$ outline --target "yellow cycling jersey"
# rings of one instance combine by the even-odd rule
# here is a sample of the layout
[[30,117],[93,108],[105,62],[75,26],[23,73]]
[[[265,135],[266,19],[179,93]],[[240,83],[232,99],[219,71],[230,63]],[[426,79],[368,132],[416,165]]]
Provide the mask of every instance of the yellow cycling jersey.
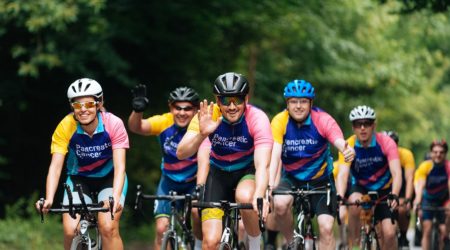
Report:
[[159,135],[165,130],[174,124],[174,121],[172,113],[164,113],[166,114],[159,115],[155,115],[148,118],[147,121],[151,124],[151,128],[150,135]]
[[444,197],[448,194],[448,181],[450,170],[450,161],[446,160],[443,164],[437,165],[431,160],[428,160],[421,163],[415,172],[414,181],[415,184],[422,180],[426,181],[423,196],[427,199],[438,199]]
[[409,149],[401,147],[398,147],[399,156],[401,165],[403,169],[410,169],[415,170],[415,162],[413,154]]

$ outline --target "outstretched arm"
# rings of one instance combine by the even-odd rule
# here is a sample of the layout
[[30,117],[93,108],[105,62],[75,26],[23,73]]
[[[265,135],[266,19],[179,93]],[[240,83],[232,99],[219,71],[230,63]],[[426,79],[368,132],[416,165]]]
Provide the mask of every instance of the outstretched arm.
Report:
[[352,162],[355,156],[355,151],[353,147],[349,146],[347,140],[346,142],[343,138],[339,138],[335,140],[333,144],[343,155],[345,160],[345,162]]
[[[52,156],[51,162],[49,167],[49,171],[47,176],[46,185],[46,195],[44,203],[43,210],[45,212],[47,212],[49,208],[51,208],[52,205],[54,200],[54,196],[56,192],[61,173],[64,163],[65,155],[60,153],[53,153]],[[39,202],[40,201],[36,202],[36,207],[39,211]]]
[[138,112],[132,111],[132,112],[129,117],[128,122],[128,126],[130,130],[131,131],[137,134],[143,135],[147,135],[150,134],[151,129],[151,125],[148,121],[143,119],[143,114],[142,112]]
[[113,187],[114,208],[114,212],[118,212],[123,208],[120,204],[120,200],[125,180],[125,175],[126,149],[122,148],[117,148],[119,149],[113,149],[114,174]]
[[277,181],[279,180],[278,176],[280,172],[281,166],[281,161],[282,145],[276,142],[274,142],[272,150],[272,153],[270,161],[269,176],[269,187],[272,188],[278,185]]

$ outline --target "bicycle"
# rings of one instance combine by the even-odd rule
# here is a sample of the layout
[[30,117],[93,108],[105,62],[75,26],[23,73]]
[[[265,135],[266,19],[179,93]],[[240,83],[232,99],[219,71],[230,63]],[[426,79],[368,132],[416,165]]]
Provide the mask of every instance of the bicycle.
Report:
[[[309,196],[314,195],[320,195],[327,194],[327,206],[331,208],[331,187],[329,183],[324,191],[323,187],[312,190],[306,190],[294,187],[292,190],[276,190],[272,191],[272,195],[292,195],[294,198],[293,208],[295,209],[294,214],[297,214],[297,228],[294,227],[294,235],[292,241],[288,245],[288,249],[316,249],[316,237],[314,233],[312,222],[311,205],[309,200]],[[316,190],[321,188],[322,190]]]
[[[362,223],[360,231],[360,250],[380,249],[380,244],[378,239],[378,235],[375,227],[377,222],[375,219],[374,212],[377,205],[388,204],[386,200],[393,200],[389,195],[383,197],[379,199],[377,191],[369,191],[368,194],[362,195],[361,199],[354,202],[345,202],[341,205],[361,207],[360,218],[360,222]],[[393,225],[395,222],[393,213],[391,213],[391,221]]]
[[[224,211],[223,222],[223,230],[218,250],[245,249],[245,244],[239,244],[238,233],[239,222],[240,218],[239,211],[241,209],[253,209],[253,205],[250,203],[234,203],[223,200],[217,202],[193,202],[192,205],[193,207],[204,208],[219,208]],[[259,220],[259,227],[261,232],[265,232],[265,225],[262,217],[263,199],[258,197],[257,201],[257,205]]]
[[[198,198],[198,193],[191,194],[177,195],[175,191],[170,191],[168,195],[151,195],[143,194],[141,185],[137,185],[137,191],[135,205],[135,210],[140,210],[142,205],[141,200],[166,200],[170,201],[171,209],[169,220],[169,226],[166,232],[164,232],[161,246],[161,250],[170,249],[174,250],[183,249],[189,250],[194,249],[195,239],[192,231],[191,218],[190,220],[192,205],[192,200]],[[182,212],[179,211],[176,206],[176,201],[184,201],[184,208]],[[181,237],[177,232],[177,224],[181,230]]]
[[[439,249],[440,235],[439,225],[440,223],[437,219],[436,213],[432,219],[431,235],[430,240],[430,248],[428,249]],[[445,212],[449,210],[449,209],[445,207],[433,206],[418,206],[416,210],[416,215],[419,209],[420,210],[425,211],[440,212]],[[417,217],[416,226],[417,226],[420,231],[421,229],[421,220],[419,216]],[[445,248],[450,248],[447,246],[445,246]]]
[[[101,212],[111,212],[111,220],[114,220],[113,208],[114,202],[113,197],[109,196],[109,208],[105,207],[103,200],[98,203],[86,204],[83,194],[82,188],[80,184],[75,185],[80,198],[81,204],[73,204],[73,198],[72,193],[68,184],[64,183],[64,187],[68,197],[69,205],[61,205],[61,208],[50,208],[48,212],[60,214],[67,213],[74,219],[76,219],[77,215],[81,215],[76,229],[75,236],[72,241],[70,249],[73,250],[98,250],[102,249],[101,236],[98,229],[97,218],[94,213]],[[41,223],[44,223],[44,216],[43,212],[44,198],[40,198],[39,206],[40,206]]]

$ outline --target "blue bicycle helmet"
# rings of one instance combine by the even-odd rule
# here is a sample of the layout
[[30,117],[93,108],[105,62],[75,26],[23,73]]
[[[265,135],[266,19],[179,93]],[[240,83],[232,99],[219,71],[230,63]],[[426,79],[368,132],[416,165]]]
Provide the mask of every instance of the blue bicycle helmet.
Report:
[[314,99],[315,95],[314,88],[310,83],[304,80],[293,80],[287,84],[284,90],[284,98],[293,98],[291,97],[300,98],[305,98]]

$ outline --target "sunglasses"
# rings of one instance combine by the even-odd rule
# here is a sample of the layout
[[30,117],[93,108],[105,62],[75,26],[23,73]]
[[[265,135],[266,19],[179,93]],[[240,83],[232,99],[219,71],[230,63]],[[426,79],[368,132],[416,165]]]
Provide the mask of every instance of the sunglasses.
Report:
[[244,103],[245,101],[245,96],[218,96],[218,98],[219,102],[223,105],[228,106],[233,102],[236,105],[240,105]]
[[310,102],[310,100],[308,99],[289,99],[288,102],[288,104],[293,105],[298,105],[298,104],[302,105],[309,104]]
[[87,102],[72,102],[71,105],[74,109],[82,109],[80,108],[85,107],[87,109],[94,108],[99,103],[96,101],[89,101]]
[[194,110],[194,107],[192,106],[187,106],[183,107],[176,105],[172,106],[178,111],[182,111],[183,110],[187,112],[190,111]]
[[354,121],[353,123],[353,127],[358,128],[360,128],[364,126],[366,128],[372,126],[374,124],[374,120],[361,120],[359,121]]

